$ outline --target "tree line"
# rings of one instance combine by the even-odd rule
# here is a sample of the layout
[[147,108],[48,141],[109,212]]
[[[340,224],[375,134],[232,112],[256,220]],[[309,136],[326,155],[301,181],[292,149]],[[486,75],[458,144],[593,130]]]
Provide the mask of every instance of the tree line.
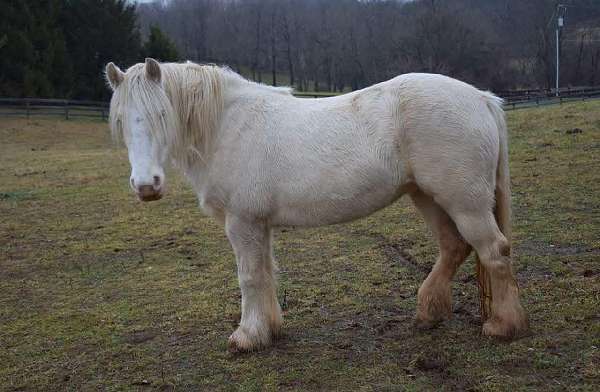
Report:
[[145,55],[177,60],[178,54],[174,45],[157,27],[153,26],[146,40],[142,41],[135,4],[124,0],[3,0],[0,14],[0,96],[69,98],[106,100],[110,94],[103,79],[102,71],[107,62],[115,60],[122,64],[130,64],[140,61]]
[[[141,4],[138,9],[141,26],[157,24],[172,37],[185,57],[195,61],[225,63],[255,80],[276,84],[290,84],[301,90],[341,91],[360,88],[406,72],[412,71],[443,73],[492,90],[551,87],[554,83],[557,0],[286,0],[164,0],[149,4]],[[562,85],[594,85],[600,83],[600,2],[596,0],[561,0],[566,5],[566,25],[561,31]]]
[[[524,88],[547,88],[553,86],[555,70],[555,35],[558,0],[190,0],[163,0],[137,4],[132,0],[3,0],[0,16],[0,96],[60,97],[86,99],[107,99],[110,94],[102,77],[103,66],[111,60],[124,68],[149,56],[168,62],[183,59],[227,65],[251,79],[274,85],[291,85],[300,90],[343,91],[361,88],[406,72],[430,72],[446,74],[494,91]],[[593,0],[562,0],[560,4],[566,4],[566,23],[560,34],[561,86],[586,86],[600,84],[600,2]]]

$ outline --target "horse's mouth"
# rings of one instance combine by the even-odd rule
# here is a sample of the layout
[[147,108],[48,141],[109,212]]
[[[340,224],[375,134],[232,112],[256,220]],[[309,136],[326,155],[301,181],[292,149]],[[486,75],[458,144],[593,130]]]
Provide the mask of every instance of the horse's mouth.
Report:
[[156,192],[158,193],[150,194],[143,194],[137,193],[137,196],[140,201],[146,202],[159,200],[164,196],[162,195],[164,194]]
[[135,192],[139,200],[145,202],[158,200],[162,198],[163,193],[163,189],[160,187],[152,185],[143,185],[136,187]]

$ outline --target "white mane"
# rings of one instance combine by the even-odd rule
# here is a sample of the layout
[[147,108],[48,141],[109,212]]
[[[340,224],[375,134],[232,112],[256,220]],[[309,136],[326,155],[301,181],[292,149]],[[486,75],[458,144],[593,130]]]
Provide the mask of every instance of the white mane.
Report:
[[228,68],[214,65],[203,65],[187,62],[185,63],[164,63],[160,65],[162,89],[155,83],[146,78],[144,64],[137,64],[129,68],[122,83],[112,96],[110,111],[110,124],[114,137],[118,138],[124,131],[123,123],[127,114],[127,108],[130,101],[135,102],[149,125],[149,129],[160,143],[168,147],[170,154],[178,165],[188,169],[196,160],[207,161],[211,151],[211,143],[218,128],[224,106],[224,89],[229,80],[245,83],[265,92],[291,95],[291,88],[271,87],[249,81]]

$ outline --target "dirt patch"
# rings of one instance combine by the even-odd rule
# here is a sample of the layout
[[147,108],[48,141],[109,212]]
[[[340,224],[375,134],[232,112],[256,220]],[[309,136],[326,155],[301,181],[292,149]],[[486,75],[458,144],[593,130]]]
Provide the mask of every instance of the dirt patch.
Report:
[[542,256],[557,255],[561,256],[570,255],[586,255],[595,254],[600,255],[600,248],[597,248],[584,244],[579,245],[575,244],[552,244],[539,241],[529,240],[521,242],[518,247],[516,247],[515,252],[517,255],[534,256]]
[[432,371],[441,372],[445,370],[449,365],[449,361],[444,353],[434,352],[433,353],[419,354],[415,356],[411,362],[411,366],[418,370],[425,371]]
[[357,234],[368,236],[376,241],[379,248],[389,262],[399,264],[408,268],[416,272],[420,275],[428,275],[432,268],[419,264],[414,257],[406,250],[411,248],[414,244],[408,240],[404,239],[397,243],[393,242],[381,234],[367,231],[356,231]]
[[152,330],[146,330],[140,331],[133,332],[123,338],[128,344],[139,344],[147,342],[157,337],[157,332]]

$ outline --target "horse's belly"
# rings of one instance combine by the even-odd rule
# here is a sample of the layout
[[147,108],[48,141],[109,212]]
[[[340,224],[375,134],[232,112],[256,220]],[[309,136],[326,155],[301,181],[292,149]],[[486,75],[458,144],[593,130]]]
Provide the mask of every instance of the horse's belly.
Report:
[[360,181],[347,181],[343,178],[339,178],[317,184],[298,184],[289,190],[280,190],[276,196],[276,210],[272,211],[271,220],[273,225],[316,226],[346,222],[366,216],[390,204],[403,194],[410,191],[411,187],[409,183],[403,184],[391,175],[385,176],[373,172],[371,176],[366,176]]

